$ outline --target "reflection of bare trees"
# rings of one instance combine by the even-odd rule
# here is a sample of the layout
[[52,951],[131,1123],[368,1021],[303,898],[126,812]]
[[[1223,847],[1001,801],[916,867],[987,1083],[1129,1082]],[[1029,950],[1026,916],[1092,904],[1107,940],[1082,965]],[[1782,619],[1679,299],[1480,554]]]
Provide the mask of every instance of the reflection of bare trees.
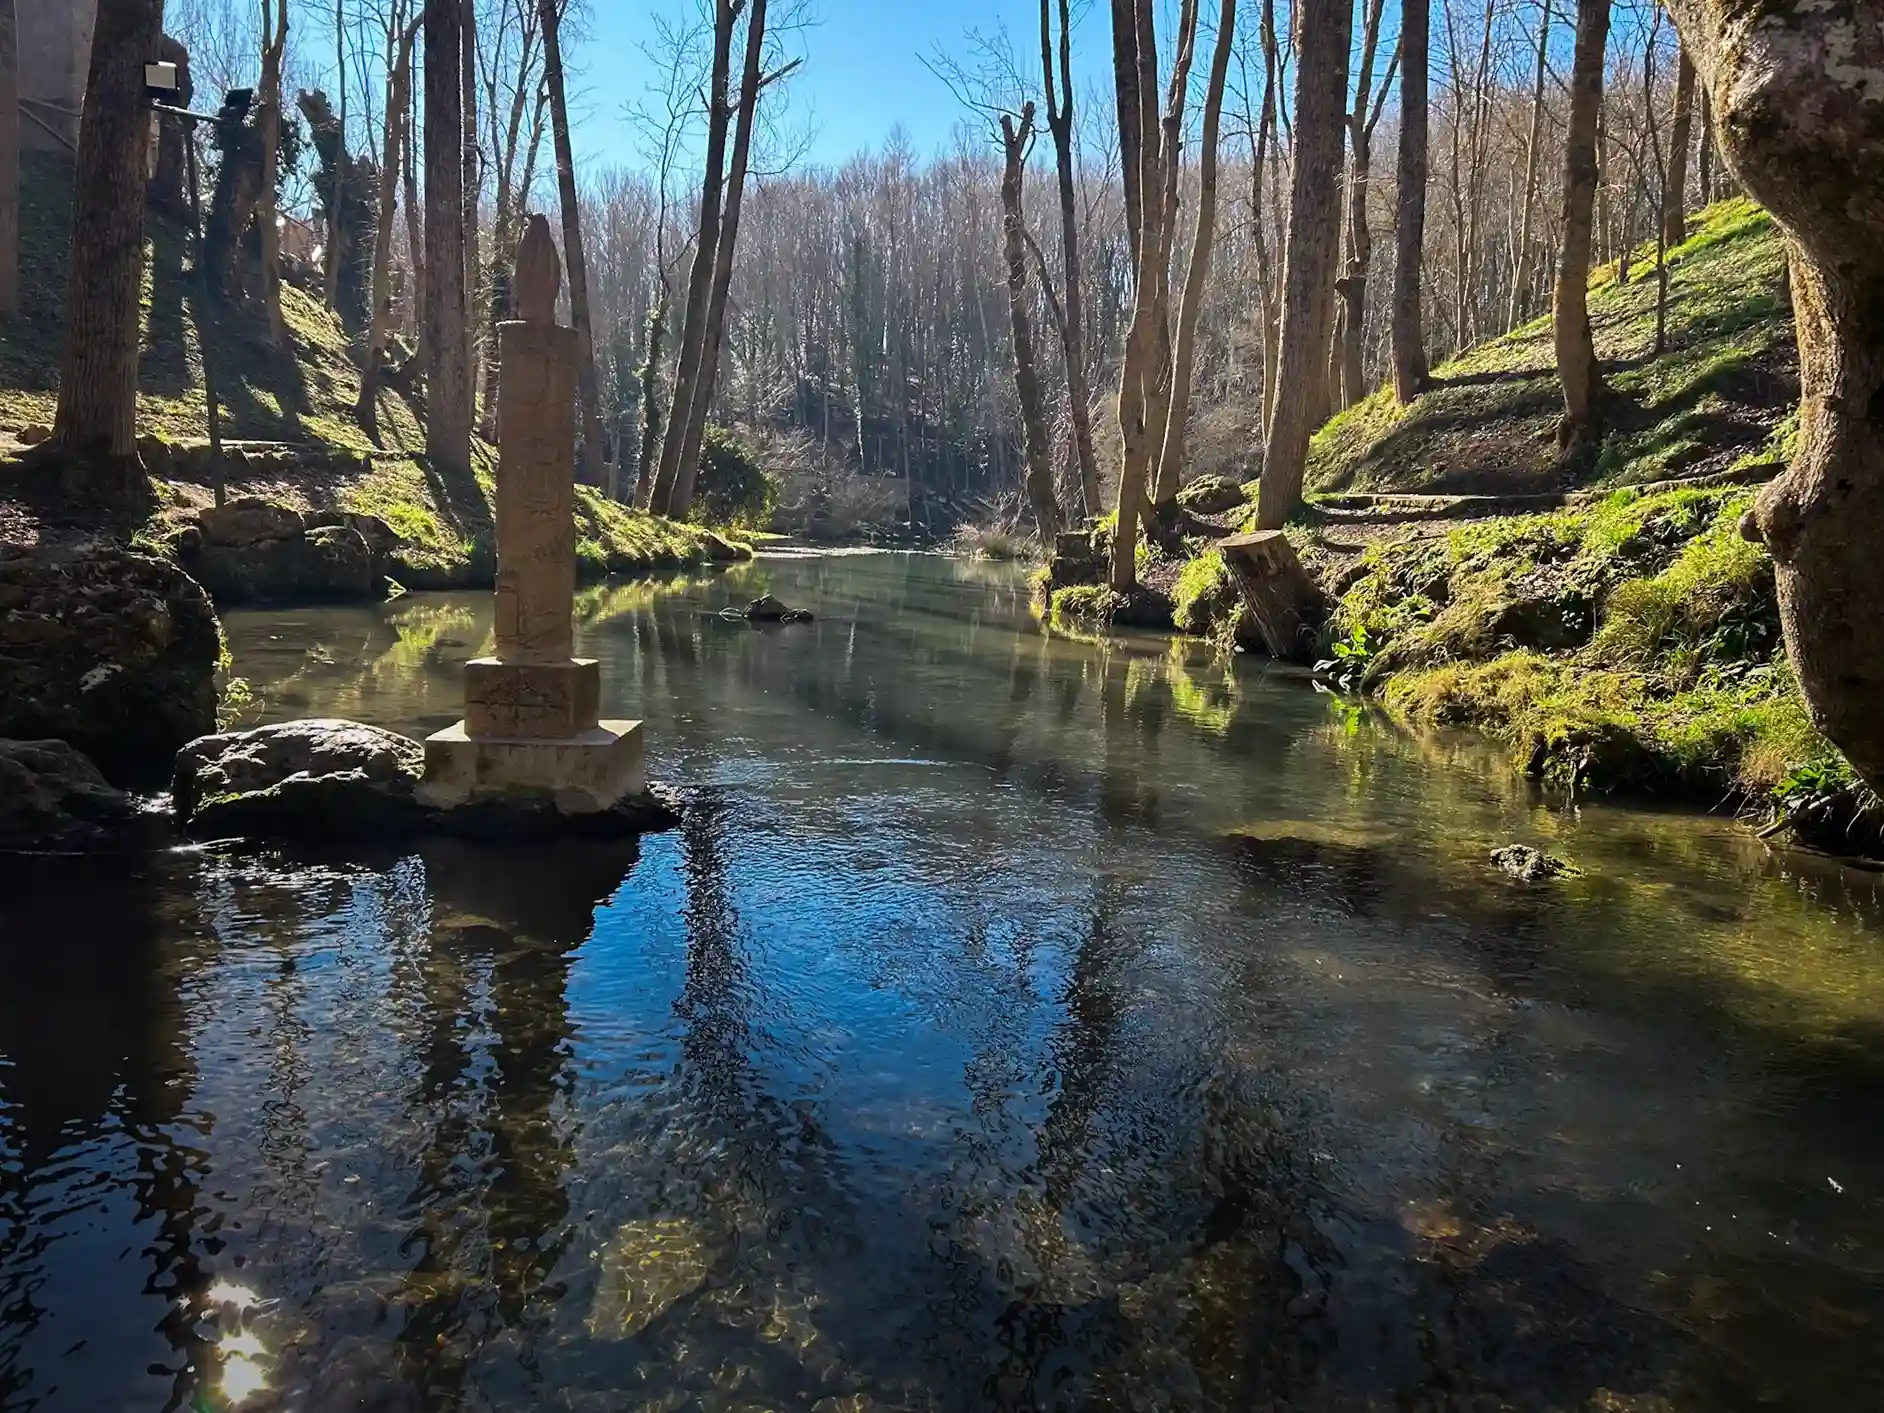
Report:
[[564,1180],[575,1162],[570,1026],[565,992],[573,953],[588,940],[596,904],[610,896],[634,867],[635,846],[565,845],[496,860],[483,848],[441,845],[429,846],[424,857],[434,913],[425,977],[428,1004],[418,1101],[434,1124],[420,1155],[418,1183],[405,1202],[408,1317],[399,1339],[406,1379],[426,1406],[455,1406],[473,1359],[488,1340],[510,1330],[529,1347],[547,1329],[562,1289],[548,1280],[568,1242],[569,1200]]

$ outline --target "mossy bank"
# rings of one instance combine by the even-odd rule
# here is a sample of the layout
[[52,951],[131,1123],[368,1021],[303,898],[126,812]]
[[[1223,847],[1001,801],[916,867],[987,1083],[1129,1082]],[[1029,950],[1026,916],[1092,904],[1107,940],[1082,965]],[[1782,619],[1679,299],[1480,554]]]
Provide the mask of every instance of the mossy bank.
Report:
[[[1639,259],[1626,284],[1607,266],[1592,279],[1592,317],[1607,384],[1604,440],[1585,462],[1564,464],[1553,440],[1559,404],[1546,321],[1523,328],[1436,369],[1432,389],[1403,409],[1384,391],[1339,414],[1314,438],[1308,505],[1287,532],[1327,597],[1318,675],[1337,689],[1371,696],[1417,728],[1472,727],[1509,744],[1516,767],[1564,791],[1654,794],[1742,812],[1756,827],[1786,828],[1824,848],[1872,853],[1884,846],[1884,810],[1812,724],[1784,655],[1770,557],[1738,532],[1759,483],[1782,471],[1796,434],[1798,382],[1782,245],[1766,213],[1740,199],[1706,209],[1670,258],[1665,349],[1656,353],[1654,259]],[[1228,643],[1248,640],[1239,598],[1220,555],[1199,535],[1152,553],[1149,567],[1176,629]],[[1054,618],[1089,623],[1112,606],[1101,590],[1049,587]],[[1221,518],[1225,530],[1245,526],[1248,505]]]

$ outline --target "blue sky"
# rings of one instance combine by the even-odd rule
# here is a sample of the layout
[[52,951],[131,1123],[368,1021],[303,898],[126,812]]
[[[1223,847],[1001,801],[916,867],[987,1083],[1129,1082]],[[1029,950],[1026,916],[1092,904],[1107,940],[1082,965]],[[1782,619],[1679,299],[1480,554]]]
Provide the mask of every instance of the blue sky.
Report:
[[[859,150],[879,148],[887,134],[900,123],[919,154],[951,146],[954,127],[964,115],[960,104],[920,60],[940,46],[959,54],[970,29],[990,33],[1004,22],[1024,63],[1037,53],[1038,0],[813,0],[814,24],[795,39],[794,50],[805,58],[804,68],[792,78],[792,109],[814,120],[809,163],[834,166]],[[622,110],[659,77],[643,50],[653,42],[656,14],[677,17],[690,13],[692,0],[593,0],[589,35],[572,59],[580,61],[583,114],[576,138],[579,162],[638,166],[635,132]],[[1103,7],[1075,4],[1074,11],[1089,10],[1076,35],[1076,68],[1082,81],[1108,72],[1109,42]],[[1037,57],[1024,72],[1033,77]]]

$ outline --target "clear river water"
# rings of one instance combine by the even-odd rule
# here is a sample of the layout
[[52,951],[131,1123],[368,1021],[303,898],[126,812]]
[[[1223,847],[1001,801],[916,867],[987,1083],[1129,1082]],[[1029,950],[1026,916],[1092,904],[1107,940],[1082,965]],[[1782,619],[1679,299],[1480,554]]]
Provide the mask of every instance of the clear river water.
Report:
[[[916,555],[769,558],[712,579],[584,590],[580,643],[604,664],[606,714],[647,719],[653,773],[693,792],[685,827],[632,845],[274,852],[224,845],[133,860],[0,859],[0,1410],[398,1411],[736,1409],[1866,1410],[1884,1408],[1884,901],[1875,875],[1764,848],[1728,821],[1541,798],[1481,743],[1417,737],[1259,663],[1151,640],[1096,645],[1044,632],[1017,572]],[[423,735],[458,716],[458,667],[489,639],[487,596],[414,596],[380,607],[229,614],[233,658],[264,719],[340,714]],[[1503,879],[1486,854],[1509,841],[1544,845],[1584,871],[1546,886]],[[818,613],[816,624],[762,632],[714,614],[765,589]]]

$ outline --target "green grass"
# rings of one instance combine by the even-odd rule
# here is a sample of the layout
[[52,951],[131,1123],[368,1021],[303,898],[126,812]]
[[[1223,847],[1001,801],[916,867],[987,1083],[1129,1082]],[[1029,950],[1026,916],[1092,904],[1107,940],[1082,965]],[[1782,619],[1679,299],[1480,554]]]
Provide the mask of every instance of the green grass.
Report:
[[1516,494],[1556,491],[1565,484],[1632,485],[1730,468],[1765,447],[1797,403],[1799,389],[1791,318],[1781,301],[1784,248],[1769,216],[1749,201],[1737,199],[1712,205],[1692,219],[1689,239],[1669,253],[1670,291],[1665,352],[1654,356],[1656,283],[1652,245],[1634,264],[1628,284],[1620,285],[1613,264],[1596,271],[1591,286],[1591,320],[1607,386],[1602,447],[1589,465],[1565,468],[1558,459],[1554,429],[1562,409],[1547,317],[1476,347],[1434,370],[1435,387],[1404,409],[1386,388],[1332,419],[1314,438],[1307,482],[1311,492],[1373,491]]

